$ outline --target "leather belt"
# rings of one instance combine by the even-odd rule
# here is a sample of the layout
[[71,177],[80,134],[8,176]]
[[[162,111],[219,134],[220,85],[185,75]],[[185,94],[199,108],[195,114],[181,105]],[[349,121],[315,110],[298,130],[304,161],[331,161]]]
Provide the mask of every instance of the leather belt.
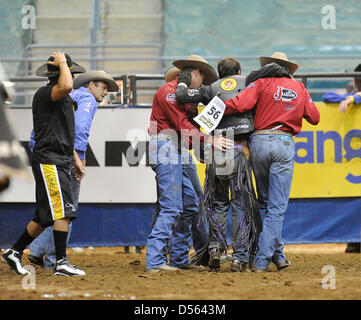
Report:
[[284,135],[291,136],[292,138],[292,134],[288,132],[280,130],[257,130],[251,135]]

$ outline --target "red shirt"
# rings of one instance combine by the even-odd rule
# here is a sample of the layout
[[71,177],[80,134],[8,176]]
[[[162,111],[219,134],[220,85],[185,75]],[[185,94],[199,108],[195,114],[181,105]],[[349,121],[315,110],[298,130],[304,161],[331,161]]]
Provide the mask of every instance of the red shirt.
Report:
[[255,107],[256,109],[254,122],[256,130],[271,129],[281,125],[278,129],[297,135],[301,131],[302,125],[302,118],[305,118],[310,124],[316,125],[320,119],[320,114],[317,108],[313,102],[309,94],[302,83],[289,78],[261,78],[249,84],[247,88],[234,98],[224,102],[226,105],[226,110],[225,114],[233,113],[237,110],[239,112],[245,112],[250,110]]
[[[181,105],[176,100],[176,89],[178,84],[178,80],[173,80],[160,87],[155,94],[153,99],[152,112],[150,118],[151,123],[148,130],[149,134],[155,134],[167,129],[172,129],[177,132],[178,136],[182,133],[183,136],[191,137],[190,136],[201,138],[203,140],[207,135],[202,134],[189,118],[195,116],[190,105]],[[185,130],[187,131],[180,131]]]

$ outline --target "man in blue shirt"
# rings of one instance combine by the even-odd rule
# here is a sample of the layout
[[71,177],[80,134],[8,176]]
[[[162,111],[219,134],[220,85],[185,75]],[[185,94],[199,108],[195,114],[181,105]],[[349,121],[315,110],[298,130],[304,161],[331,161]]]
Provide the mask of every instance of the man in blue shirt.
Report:
[[[346,94],[337,94],[336,92],[332,91],[331,91],[327,93],[323,96],[323,101],[327,103],[340,103],[339,110],[340,112],[344,112],[349,108],[351,104],[361,104],[361,76],[354,78],[354,88],[353,92],[349,92]],[[359,64],[354,70],[354,72],[361,72],[361,64]]]
[[[75,112],[75,133],[74,148],[85,168],[86,153],[91,124],[98,106],[97,103],[102,101],[109,92],[115,92],[120,89],[112,77],[103,71],[90,70],[75,78],[73,86],[73,90],[70,94],[71,98],[77,103],[77,109]],[[31,242],[29,260],[33,263],[48,269],[52,269],[56,261],[55,256],[55,250],[51,227],[47,227],[32,243]],[[77,210],[80,187],[80,180],[72,172],[71,181],[71,195],[73,199],[74,210]],[[32,151],[35,144],[34,135],[34,131],[32,131],[29,146]],[[69,224],[68,235],[69,240],[71,229],[71,224]]]

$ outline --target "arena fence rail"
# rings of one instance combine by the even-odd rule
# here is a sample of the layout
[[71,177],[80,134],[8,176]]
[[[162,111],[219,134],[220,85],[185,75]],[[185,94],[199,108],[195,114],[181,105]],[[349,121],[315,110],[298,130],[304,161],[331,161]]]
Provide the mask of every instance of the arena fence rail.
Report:
[[[164,78],[163,74],[122,74],[124,75],[113,76],[114,79],[122,81],[121,93],[123,97],[123,103],[112,103],[105,105],[100,107],[109,108],[126,107],[151,108],[151,103],[140,103],[138,99],[139,95],[143,95],[142,90],[148,90],[148,94],[152,94],[163,84]],[[47,78],[32,77],[27,76],[23,77],[12,77],[8,79],[12,82],[15,90],[15,94],[14,99],[10,102],[9,107],[26,108],[30,108],[32,97],[41,82],[46,82]],[[309,79],[321,79],[325,80],[336,79],[351,79],[356,76],[361,77],[361,72],[342,72],[337,73],[303,73],[295,74],[294,77],[300,81],[309,89],[310,93],[317,93],[321,94],[331,90],[330,88],[308,88]],[[151,86],[141,86],[140,83],[145,83],[143,81],[151,83]]]

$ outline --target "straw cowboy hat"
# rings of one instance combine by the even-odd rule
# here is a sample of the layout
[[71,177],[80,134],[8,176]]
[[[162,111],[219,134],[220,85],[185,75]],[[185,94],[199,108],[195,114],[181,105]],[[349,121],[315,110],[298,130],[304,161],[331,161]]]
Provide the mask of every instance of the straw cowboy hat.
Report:
[[[46,63],[42,65],[36,70],[36,75],[40,77],[56,77],[60,75],[60,71],[59,67],[51,65],[50,65]],[[72,60],[70,56],[66,53],[65,54],[67,64],[72,74],[85,72],[85,68],[84,68]],[[47,61],[54,61],[54,57],[49,57]]]
[[296,70],[297,70],[298,66],[297,64],[289,61],[285,53],[281,52],[274,52],[271,57],[263,57],[265,56],[260,57],[260,63],[261,67],[265,66],[267,64],[274,62],[281,65],[286,66],[289,70],[292,75]]
[[81,86],[90,82],[91,81],[95,82],[96,81],[102,81],[106,83],[108,87],[108,91],[111,92],[115,92],[119,91],[119,89],[118,85],[114,79],[108,74],[105,72],[101,70],[89,70],[84,73],[78,76],[74,79],[73,88],[76,89],[80,88]]
[[167,69],[164,74],[164,78],[166,82],[169,82],[175,80],[177,76],[181,71],[181,70],[174,66]]
[[204,58],[198,55],[190,55],[187,59],[183,60],[177,60],[173,62],[173,65],[181,70],[182,70],[187,67],[199,68],[200,70],[205,76],[204,84],[209,85],[216,81],[218,78],[216,71],[213,68]]

